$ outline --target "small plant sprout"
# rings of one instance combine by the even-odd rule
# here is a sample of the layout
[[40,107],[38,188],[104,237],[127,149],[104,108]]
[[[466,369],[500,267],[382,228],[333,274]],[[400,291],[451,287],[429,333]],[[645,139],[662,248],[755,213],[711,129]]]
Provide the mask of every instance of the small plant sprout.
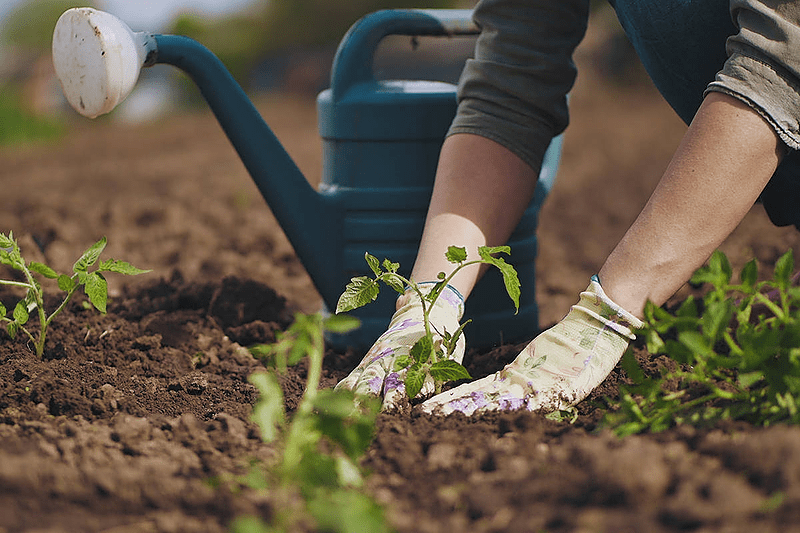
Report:
[[[25,289],[27,294],[14,306],[10,319],[7,315],[9,310],[0,301],[0,322],[5,323],[8,334],[14,339],[19,332],[24,333],[34,345],[36,354],[42,357],[46,340],[47,328],[53,320],[66,306],[76,291],[82,286],[92,305],[101,313],[105,313],[108,299],[107,284],[103,273],[112,272],[127,275],[137,275],[151,271],[138,269],[127,262],[111,259],[100,262],[95,270],[89,270],[98,260],[107,243],[105,236],[87,249],[75,263],[72,275],[60,274],[50,267],[42,263],[32,261],[28,262],[23,258],[20,249],[11,232],[6,235],[0,233],[0,263],[22,272],[25,281],[4,280],[0,278],[0,284]],[[34,274],[57,281],[58,288],[65,293],[61,302],[53,312],[48,315],[44,306],[44,292],[40,283],[34,278]],[[35,310],[38,315],[39,329],[38,334],[26,326],[31,315]]]
[[[258,486],[281,485],[286,495],[268,526],[257,517],[240,517],[232,529],[237,533],[298,530],[301,522],[309,515],[316,522],[317,530],[338,532],[361,531],[368,533],[382,533],[387,531],[381,508],[363,492],[364,473],[359,461],[372,442],[379,405],[368,401],[356,403],[354,394],[347,390],[319,390],[324,350],[324,330],[343,333],[358,327],[358,319],[344,315],[336,315],[325,318],[318,314],[308,315],[298,314],[293,325],[283,333],[275,344],[254,346],[249,349],[272,370],[253,373],[248,380],[259,390],[260,398],[254,407],[252,419],[259,427],[264,441],[275,443],[279,452],[276,465],[251,475],[262,479]],[[309,360],[304,395],[291,419],[287,415],[282,391],[277,377],[305,357]]]
[[421,301],[425,333],[411,348],[408,356],[397,357],[394,370],[407,370],[404,382],[408,399],[412,400],[419,394],[427,377],[432,377],[436,393],[441,392],[443,383],[471,377],[466,369],[453,358],[457,343],[469,321],[465,321],[456,331],[438,331],[430,320],[431,310],[442,292],[458,272],[471,265],[484,264],[498,268],[502,274],[505,288],[517,311],[519,307],[520,283],[516,270],[502,258],[494,256],[501,253],[510,255],[510,246],[478,247],[479,259],[467,260],[466,248],[450,246],[445,255],[448,261],[456,267],[448,274],[439,272],[438,280],[430,291],[425,293],[417,283],[398,274],[399,264],[384,259],[382,265],[377,258],[367,253],[365,259],[375,277],[364,276],[352,278],[338,302],[336,313],[346,312],[363,306],[375,300],[380,292],[380,281],[402,295],[409,287]]

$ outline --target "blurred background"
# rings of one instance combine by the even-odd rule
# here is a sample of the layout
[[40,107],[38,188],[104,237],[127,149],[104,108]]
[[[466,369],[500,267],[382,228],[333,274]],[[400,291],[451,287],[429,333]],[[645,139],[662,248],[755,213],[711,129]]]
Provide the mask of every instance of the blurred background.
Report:
[[[80,2],[64,0],[0,0],[0,145],[57,138],[64,133],[65,121],[74,120],[76,115],[68,109],[53,71],[50,53],[53,28],[58,17],[69,7],[94,7],[117,15],[134,30],[187,35],[200,41],[218,56],[248,93],[281,92],[313,96],[327,87],[331,64],[338,43],[349,27],[361,16],[381,8],[473,8],[475,0],[240,0],[138,0],[95,0]],[[385,78],[431,79],[455,83],[465,59],[472,53],[472,38],[436,39],[391,37],[386,39],[376,55],[376,75]],[[113,114],[111,120],[136,123],[154,120],[168,113],[201,105],[199,93],[185,77],[172,67],[157,65],[144,70],[135,90]],[[638,65],[623,34],[616,27],[616,18],[606,16],[610,29],[604,62],[610,75],[623,82]],[[416,54],[413,61],[408,60],[408,53]],[[598,10],[606,3],[597,1]]]
[[[0,0],[0,229],[20,235],[26,251],[40,249],[43,261],[61,271],[70,269],[76,253],[106,234],[109,254],[155,272],[130,280],[108,279],[111,294],[125,286],[176,275],[188,280],[209,280],[231,275],[267,283],[305,313],[319,310],[320,299],[291,246],[193,83],[175,68],[161,65],[145,69],[133,93],[114,112],[89,121],[67,106],[53,72],[50,49],[55,22],[68,7],[89,6],[114,13],[136,30],[190,35],[215,53],[250,95],[259,111],[311,185],[319,184],[323,162],[315,102],[317,93],[327,87],[334,53],[345,32],[358,18],[381,8],[474,8],[475,0],[272,0]],[[574,54],[579,74],[570,98],[570,116],[557,182],[540,215],[536,290],[543,326],[560,319],[642,208],[686,128],[650,84],[606,0],[596,1],[586,37]],[[475,43],[469,38],[392,38],[384,39],[376,53],[374,69],[379,78],[429,79],[455,82]],[[800,247],[797,232],[775,231],[757,210],[748,224],[723,247],[737,265],[755,255],[769,264],[790,246]]]

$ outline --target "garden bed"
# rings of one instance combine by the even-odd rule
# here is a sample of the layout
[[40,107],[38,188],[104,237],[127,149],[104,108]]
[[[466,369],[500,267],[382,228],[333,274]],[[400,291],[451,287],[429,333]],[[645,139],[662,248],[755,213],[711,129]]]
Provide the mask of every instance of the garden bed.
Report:
[[[220,481],[246,472],[252,458],[269,459],[275,450],[262,442],[250,415],[257,393],[246,377],[261,365],[243,347],[273,340],[297,311],[315,312],[320,298],[211,114],[200,111],[142,127],[78,121],[63,144],[1,150],[0,232],[15,231],[25,253],[38,254],[56,269],[69,270],[77,254],[105,234],[108,254],[154,272],[126,280],[109,274],[110,302],[107,316],[88,310],[76,298],[50,332],[44,358],[36,358],[22,338],[0,337],[0,532],[225,532],[234,517],[247,513],[268,516],[275,504],[268,492],[232,490]],[[365,458],[369,492],[384,506],[389,523],[400,532],[477,531],[652,531],[791,531],[800,516],[800,427],[762,428],[739,424],[701,430],[679,427],[660,434],[617,438],[596,426],[622,374],[616,372],[582,407],[576,424],[554,422],[526,413],[441,418],[411,414],[381,414],[374,441]],[[572,123],[567,135],[559,180],[541,215],[537,289],[544,326],[563,315],[638,212],[659,177],[684,128],[647,83],[609,84],[596,74],[590,36],[578,59],[583,68],[571,101]],[[318,181],[320,158],[313,101],[275,95],[258,101],[265,117],[312,183]],[[755,255],[765,270],[789,247],[800,252],[800,239],[794,230],[772,227],[756,206],[723,248],[737,267]],[[514,356],[518,347],[504,346],[489,353],[468,353],[466,361],[475,377],[494,371]],[[332,386],[358,362],[361,353],[326,353],[323,386]],[[288,408],[296,406],[306,374],[302,364],[282,380]]]

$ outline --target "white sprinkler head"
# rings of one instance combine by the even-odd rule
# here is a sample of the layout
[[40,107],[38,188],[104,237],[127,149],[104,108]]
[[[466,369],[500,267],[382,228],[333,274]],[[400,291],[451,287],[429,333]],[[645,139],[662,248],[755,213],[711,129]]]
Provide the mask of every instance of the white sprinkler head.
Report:
[[62,14],[55,26],[52,49],[54,66],[65,96],[72,107],[83,116],[93,118],[111,111],[128,96],[138,79],[140,70],[149,53],[156,51],[153,36],[142,32],[134,32],[123,22],[113,15],[90,8],[72,8]]

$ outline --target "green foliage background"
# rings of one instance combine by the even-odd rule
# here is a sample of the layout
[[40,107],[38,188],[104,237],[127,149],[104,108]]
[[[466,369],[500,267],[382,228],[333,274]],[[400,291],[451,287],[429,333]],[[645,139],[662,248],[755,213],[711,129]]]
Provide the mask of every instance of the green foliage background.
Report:
[[363,16],[377,10],[392,8],[455,8],[460,3],[456,0],[349,0],[345,2],[338,0],[273,0],[256,4],[251,13],[210,20],[189,14],[181,15],[168,29],[169,33],[188,36],[202,43],[219,57],[237,80],[242,81],[246,75],[261,58],[279,51],[320,46],[338,43],[351,25]]

